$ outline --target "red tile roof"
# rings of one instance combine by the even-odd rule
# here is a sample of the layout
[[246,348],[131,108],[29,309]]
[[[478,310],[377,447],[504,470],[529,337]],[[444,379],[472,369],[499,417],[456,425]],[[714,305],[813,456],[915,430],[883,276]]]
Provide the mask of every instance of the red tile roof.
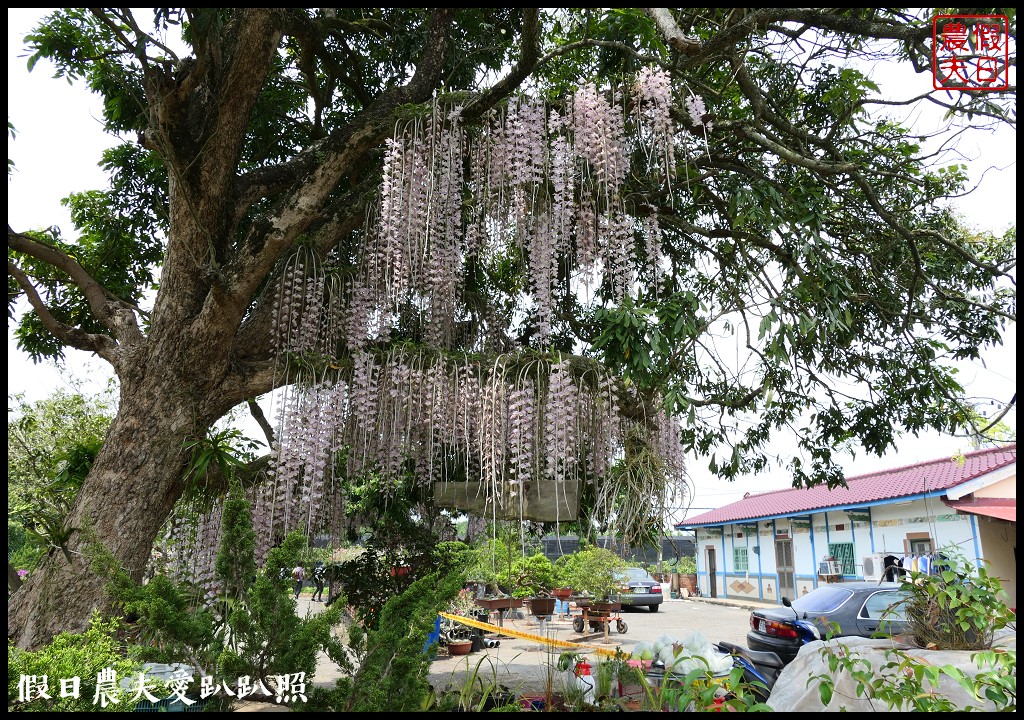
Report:
[[982,515],[1009,521],[1016,522],[1016,498],[979,498],[972,500],[959,500],[955,501],[947,500],[943,501],[946,505],[962,513]]
[[741,500],[683,521],[675,526],[681,529],[702,525],[712,525],[752,519],[776,517],[834,507],[846,507],[930,493],[950,488],[1016,462],[1016,443],[997,448],[984,449],[965,454],[965,462],[961,464],[947,456],[934,460],[883,471],[847,478],[848,487],[830,490],[824,486],[809,488],[790,488],[747,495]]

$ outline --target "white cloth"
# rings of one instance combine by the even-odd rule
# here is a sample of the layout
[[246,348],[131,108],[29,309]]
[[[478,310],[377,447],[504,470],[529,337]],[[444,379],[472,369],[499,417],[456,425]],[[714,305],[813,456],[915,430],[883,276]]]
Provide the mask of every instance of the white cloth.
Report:
[[[819,654],[826,644],[839,645],[858,657],[866,659],[873,668],[881,668],[888,662],[885,655],[886,649],[899,649],[933,667],[949,664],[960,669],[969,678],[979,673],[978,665],[970,658],[977,651],[941,651],[916,648],[892,639],[877,639],[854,637],[844,637],[828,641],[814,641],[801,647],[796,658],[785,667],[777,679],[766,704],[777,712],[892,712],[885,703],[878,700],[869,700],[857,692],[857,681],[840,667],[834,674],[829,669],[828,662]],[[961,710],[971,706],[974,710],[995,711],[995,704],[988,700],[978,700],[972,697],[957,683],[945,675],[940,675],[937,693],[949,699]],[[809,678],[824,674],[834,677],[834,694],[828,706],[822,705],[818,682],[808,682]],[[996,632],[993,647],[1016,650],[1016,631],[1005,629]]]

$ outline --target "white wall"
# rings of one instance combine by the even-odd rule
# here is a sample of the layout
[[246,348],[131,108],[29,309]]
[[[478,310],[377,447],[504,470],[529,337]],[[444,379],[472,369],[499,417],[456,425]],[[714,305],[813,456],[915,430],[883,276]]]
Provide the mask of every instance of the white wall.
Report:
[[[706,548],[712,545],[717,555],[717,597],[741,597],[778,601],[778,586],[775,556],[775,533],[787,529],[793,544],[797,596],[820,585],[817,575],[818,562],[828,554],[828,543],[854,543],[855,576],[846,575],[845,580],[863,579],[862,557],[873,554],[903,556],[909,535],[926,535],[932,542],[935,551],[951,543],[959,547],[964,556],[972,560],[984,556],[981,538],[975,535],[971,519],[950,509],[938,497],[871,507],[871,522],[853,520],[842,510],[813,513],[810,527],[782,518],[772,521],[759,521],[756,537],[747,529],[736,525],[724,527],[724,545],[722,535],[712,535],[700,529],[696,531],[697,543],[698,583],[704,595],[711,595],[706,562]],[[748,572],[739,574],[734,568],[732,550],[736,547],[748,547]],[[1012,551],[1000,554],[986,553],[998,559],[1001,576],[1009,576],[1008,556],[1012,563]],[[1015,603],[1015,565],[1011,583]],[[759,555],[752,552],[755,545],[760,547]],[[1015,528],[1011,547],[1015,547]]]

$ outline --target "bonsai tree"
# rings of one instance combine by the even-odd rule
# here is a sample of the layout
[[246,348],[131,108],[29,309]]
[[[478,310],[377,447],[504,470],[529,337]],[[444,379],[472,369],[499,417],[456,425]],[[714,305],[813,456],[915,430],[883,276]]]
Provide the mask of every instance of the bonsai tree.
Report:
[[589,547],[572,554],[564,563],[561,576],[577,593],[591,596],[598,599],[606,599],[618,590],[621,583],[620,573],[627,567],[627,563],[617,554],[605,548]]
[[508,577],[503,577],[499,572],[499,581],[511,588],[512,597],[522,598],[536,596],[550,591],[555,585],[556,574],[553,563],[542,553],[537,553],[531,556],[515,559]]
[[507,595],[499,587],[511,588],[510,581],[512,574],[512,566],[515,561],[514,557],[518,552],[516,545],[506,537],[492,537],[480,546],[474,549],[466,570],[467,581],[484,585],[488,594],[493,595]]

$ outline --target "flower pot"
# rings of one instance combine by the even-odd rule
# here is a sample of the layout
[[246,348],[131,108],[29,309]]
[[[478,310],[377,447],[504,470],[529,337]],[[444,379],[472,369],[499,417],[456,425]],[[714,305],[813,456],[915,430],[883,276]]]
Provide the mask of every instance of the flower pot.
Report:
[[573,592],[571,588],[559,588],[552,591],[552,595],[557,599],[562,600],[568,600],[572,596]]
[[465,640],[467,641],[450,642],[446,645],[450,655],[455,656],[467,655],[471,653],[473,645],[472,640]]
[[523,600],[519,598],[505,597],[499,598],[478,598],[474,601],[477,605],[489,611],[518,608],[522,606]]
[[556,597],[535,597],[528,600],[531,613],[536,616],[549,616],[554,613],[556,601]]

